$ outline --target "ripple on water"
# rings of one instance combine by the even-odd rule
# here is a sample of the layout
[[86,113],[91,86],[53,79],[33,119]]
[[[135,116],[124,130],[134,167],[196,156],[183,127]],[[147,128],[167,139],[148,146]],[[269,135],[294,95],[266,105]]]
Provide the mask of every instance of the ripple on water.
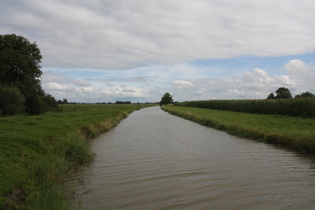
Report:
[[231,136],[223,132],[211,129],[197,124],[168,114],[162,111],[157,107],[143,109],[133,113],[112,130],[96,139],[93,143],[93,149],[97,155],[94,161],[84,174],[84,181],[77,184],[76,189],[81,201],[82,209],[222,209],[313,209],[315,202],[314,198],[315,190],[315,170],[314,159],[306,157],[261,143]]

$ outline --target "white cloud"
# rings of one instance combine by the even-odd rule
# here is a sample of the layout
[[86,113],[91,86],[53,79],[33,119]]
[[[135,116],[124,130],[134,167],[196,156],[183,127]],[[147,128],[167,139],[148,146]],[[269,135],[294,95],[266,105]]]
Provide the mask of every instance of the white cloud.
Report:
[[178,0],[136,0],[132,1],[112,0],[92,0],[88,2],[81,0],[74,1],[46,0],[39,1],[31,0],[7,2],[0,10],[0,33],[15,33],[28,37],[32,42],[37,41],[43,55],[43,67],[56,67],[112,69],[128,69],[149,64],[172,64],[188,62],[197,59],[230,58],[242,56],[276,56],[315,52],[315,43],[313,39],[315,32],[315,26],[312,22],[315,18],[315,3],[311,0],[266,0],[262,1],[242,0],[198,0],[185,2]]
[[286,81],[290,80],[292,84],[294,89],[298,90],[309,91],[315,92],[315,85],[314,87],[315,81],[315,66],[313,65],[307,64],[303,62],[304,61],[297,59],[293,59],[295,60],[291,60],[286,64],[284,66],[284,71],[286,71],[288,75],[287,74],[288,79]]
[[112,87],[114,86],[114,84],[108,82],[104,83],[107,85],[105,86]]
[[[289,60],[283,67],[280,75],[271,75],[265,70],[257,68],[238,74],[231,76],[212,77],[205,74],[205,67],[190,66],[189,64],[181,64],[162,66],[153,66],[143,71],[143,68],[135,69],[126,71],[127,74],[119,74],[115,71],[108,72],[101,76],[97,73],[97,78],[87,78],[82,81],[89,81],[90,86],[78,86],[77,83],[81,79],[73,79],[60,73],[61,74],[45,72],[43,79],[43,88],[58,99],[67,98],[71,101],[86,102],[95,102],[123,100],[130,100],[134,102],[159,101],[165,92],[171,92],[174,96],[174,100],[182,101],[188,100],[227,99],[261,99],[265,98],[280,87],[287,87],[293,95],[299,94],[306,91],[315,92],[314,84],[315,80],[315,66],[305,63],[301,60]],[[138,73],[142,74],[145,79],[146,77],[147,84],[140,82],[132,82]],[[108,79],[104,83],[102,78],[114,77],[112,80]],[[180,70],[179,66],[183,68],[181,76]],[[131,78],[127,77],[130,74]]]
[[246,57],[251,58],[296,55],[315,52],[315,23],[315,4],[313,0],[266,0],[262,1],[244,0],[198,0],[192,1],[172,0],[135,0],[131,1],[115,0],[71,0],[67,1],[59,0],[20,0],[16,1],[1,1],[0,14],[0,34],[16,33],[27,38],[32,42],[36,41],[43,55],[42,65],[45,70],[42,81],[43,88],[59,99],[67,98],[71,101],[85,102],[114,101],[118,99],[150,101],[158,101],[165,92],[173,92],[175,100],[188,100],[236,98],[264,98],[281,86],[287,86],[294,95],[306,91],[314,92],[315,72],[314,64],[306,63],[300,59],[289,60],[283,67],[281,72],[275,72],[266,65],[247,68],[230,66],[206,66],[190,65],[191,61],[202,60]]
[[90,86],[89,82],[82,80],[75,80],[75,83],[77,86],[88,87]]
[[43,88],[49,91],[61,91],[68,92],[72,90],[72,88],[68,87],[69,86],[59,84],[55,82],[48,82],[48,83],[43,85]]
[[176,81],[172,81],[171,84],[172,86],[173,84],[174,88],[179,89],[187,89],[192,87],[193,85],[194,84],[190,81],[180,80],[174,80]]
[[[200,78],[187,81],[183,80],[171,83],[174,87],[170,90],[174,92],[174,96],[176,100],[196,100],[219,99],[263,99],[267,97],[269,93],[274,92],[280,87],[288,87],[293,96],[306,91],[315,92],[314,84],[315,80],[315,66],[309,65],[300,60],[291,60],[283,67],[285,71],[284,74],[271,76],[263,69],[256,68],[250,71],[247,71],[239,75],[226,77],[214,78],[208,77],[201,79]],[[184,84],[188,82],[190,88],[178,88],[178,85]]]

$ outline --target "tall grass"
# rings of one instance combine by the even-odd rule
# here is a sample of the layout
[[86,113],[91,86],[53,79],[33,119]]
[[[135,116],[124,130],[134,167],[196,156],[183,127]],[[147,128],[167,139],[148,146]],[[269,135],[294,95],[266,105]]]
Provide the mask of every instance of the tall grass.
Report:
[[183,102],[176,105],[183,106],[196,107],[203,108],[232,111],[249,113],[264,114],[271,114],[282,115],[297,116],[311,118],[315,118],[315,98],[296,98],[292,99],[285,99],[263,100],[217,100],[197,101],[193,101]]
[[118,124],[120,120],[127,116],[132,111],[145,107],[144,105],[73,105],[63,106],[63,113],[47,113],[42,115],[32,116],[17,116],[0,118],[0,209],[70,209],[68,190],[62,184],[69,173],[80,165],[92,159],[93,155],[89,149],[89,139],[94,137],[108,130]]
[[237,112],[190,107],[170,106],[165,106],[162,108],[170,113],[196,122],[203,125],[226,131],[231,134],[242,137],[259,140],[268,143],[283,145],[294,150],[304,152],[311,153],[315,153],[315,120],[298,117],[294,117],[278,115],[271,115],[253,114]]

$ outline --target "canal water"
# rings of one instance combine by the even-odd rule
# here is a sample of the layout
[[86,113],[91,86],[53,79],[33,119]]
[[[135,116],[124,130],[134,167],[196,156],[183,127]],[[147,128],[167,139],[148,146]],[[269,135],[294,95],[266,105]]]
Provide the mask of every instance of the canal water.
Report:
[[115,128],[93,141],[92,149],[96,154],[95,161],[76,177],[75,187],[81,209],[129,209],[250,209],[315,209],[315,158],[304,156],[266,144],[232,136],[224,132],[215,130],[171,115],[163,111],[158,107],[150,107],[132,113]]

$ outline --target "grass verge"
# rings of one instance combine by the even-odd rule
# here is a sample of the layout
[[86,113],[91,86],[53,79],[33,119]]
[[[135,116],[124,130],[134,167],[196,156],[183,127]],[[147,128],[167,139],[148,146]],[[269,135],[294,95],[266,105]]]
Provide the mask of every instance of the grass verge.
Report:
[[190,120],[194,121],[202,125],[212,127],[216,129],[223,130],[233,135],[241,137],[253,139],[269,143],[282,145],[286,147],[300,152],[313,153],[315,152],[315,119],[306,119],[299,117],[293,117],[277,115],[270,115],[252,114],[228,111],[223,111],[210,109],[174,106],[163,106],[162,109],[174,115]]
[[36,116],[17,116],[0,118],[0,209],[70,209],[70,195],[64,185],[65,178],[80,165],[92,159],[93,155],[90,151],[88,140],[110,129],[115,126],[132,111],[145,107],[147,105],[110,105],[94,104],[92,105],[73,105],[63,106],[63,113],[48,113]]

